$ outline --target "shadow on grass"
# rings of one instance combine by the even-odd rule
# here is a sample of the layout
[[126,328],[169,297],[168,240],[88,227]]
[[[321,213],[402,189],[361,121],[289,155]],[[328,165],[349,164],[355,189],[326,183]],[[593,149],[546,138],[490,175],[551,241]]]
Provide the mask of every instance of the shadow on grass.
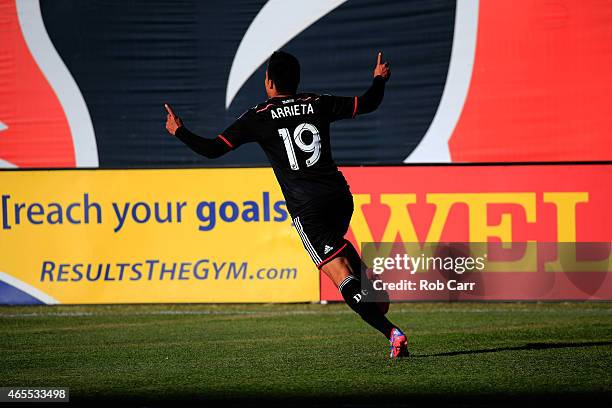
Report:
[[521,346],[503,347],[488,349],[464,350],[430,354],[418,354],[420,355],[411,354],[410,358],[420,358],[433,357],[452,356],[488,353],[492,353],[508,351],[539,350],[570,348],[590,347],[599,346],[608,346],[612,345],[612,341],[598,341],[596,342],[559,343],[529,343]]

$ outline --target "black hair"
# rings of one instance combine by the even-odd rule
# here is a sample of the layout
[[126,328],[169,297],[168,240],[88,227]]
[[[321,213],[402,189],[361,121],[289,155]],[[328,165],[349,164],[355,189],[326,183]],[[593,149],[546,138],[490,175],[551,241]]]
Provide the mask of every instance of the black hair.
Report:
[[300,79],[300,64],[296,57],[288,53],[281,51],[276,51],[271,56],[268,61],[267,69],[268,79],[272,80],[278,92],[284,92],[293,94],[296,93]]

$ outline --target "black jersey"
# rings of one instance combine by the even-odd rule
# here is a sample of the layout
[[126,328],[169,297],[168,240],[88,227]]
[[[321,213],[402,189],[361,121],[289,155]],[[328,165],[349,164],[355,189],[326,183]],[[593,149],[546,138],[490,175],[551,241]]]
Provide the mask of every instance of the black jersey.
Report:
[[216,158],[245,143],[256,142],[262,147],[272,166],[286,200],[288,209],[294,218],[313,200],[321,198],[328,198],[333,195],[350,195],[348,184],[332,159],[330,139],[330,123],[340,119],[354,118],[356,115],[370,113],[377,109],[383,99],[386,79],[378,75],[364,94],[358,97],[342,97],[304,93],[286,97],[275,97],[250,109],[216,138],[212,139],[201,137],[185,128],[182,124],[176,130],[175,135],[195,152],[209,158]]
[[308,93],[302,93],[287,97],[278,97],[272,98],[248,110],[219,136],[232,150],[247,142],[257,142],[267,155],[286,200],[289,212],[294,216],[312,200],[336,194],[350,194],[348,184],[332,158],[330,139],[330,123],[337,120],[356,117],[358,109],[358,97],[341,97]]

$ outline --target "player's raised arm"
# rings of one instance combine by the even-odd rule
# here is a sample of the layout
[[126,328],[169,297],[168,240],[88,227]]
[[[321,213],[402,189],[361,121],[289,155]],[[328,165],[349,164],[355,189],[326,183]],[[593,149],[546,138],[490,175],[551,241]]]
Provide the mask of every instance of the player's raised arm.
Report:
[[331,121],[354,118],[358,115],[370,113],[377,109],[381,103],[384,96],[385,85],[390,76],[390,69],[389,62],[382,62],[382,53],[379,52],[373,74],[373,80],[371,86],[363,95],[350,97],[326,95],[321,95],[322,106],[322,110],[327,118]]
[[199,136],[186,129],[182,121],[174,112],[168,104],[163,104],[167,112],[166,128],[169,133],[175,136],[195,152],[208,158],[217,158],[230,151],[232,147],[228,143],[221,135],[214,139],[210,139]]
[[377,59],[373,74],[373,82],[369,89],[361,96],[357,98],[356,114],[364,114],[372,112],[378,108],[382,101],[384,96],[385,85],[390,77],[391,73],[389,62],[382,62],[382,52],[378,52]]

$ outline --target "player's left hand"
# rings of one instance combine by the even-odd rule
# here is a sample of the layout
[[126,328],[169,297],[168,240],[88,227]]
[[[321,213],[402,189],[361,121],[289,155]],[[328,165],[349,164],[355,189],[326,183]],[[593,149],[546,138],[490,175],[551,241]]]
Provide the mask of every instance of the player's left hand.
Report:
[[389,62],[382,63],[382,52],[379,52],[377,58],[377,62],[374,71],[373,76],[375,77],[380,76],[386,81],[390,78],[391,72]]
[[166,128],[167,130],[170,134],[175,135],[176,131],[179,127],[183,126],[182,120],[177,116],[175,114],[171,108],[168,104],[164,104],[164,106],[168,114],[167,113]]

